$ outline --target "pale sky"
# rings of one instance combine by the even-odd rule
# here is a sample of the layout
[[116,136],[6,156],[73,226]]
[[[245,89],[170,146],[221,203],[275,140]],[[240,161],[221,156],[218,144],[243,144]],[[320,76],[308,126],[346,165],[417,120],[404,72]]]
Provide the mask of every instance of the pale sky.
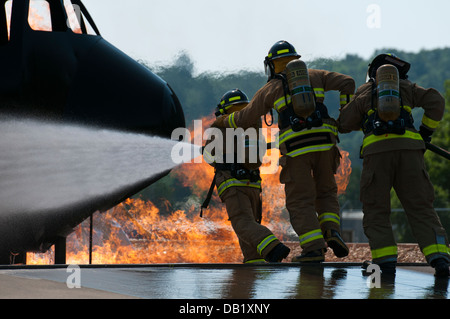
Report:
[[271,46],[278,40],[286,40],[295,46],[296,50],[307,61],[320,57],[331,58],[343,58],[348,52],[369,59],[376,49],[393,48],[415,53],[423,49],[450,47],[450,0],[343,0],[339,1],[329,0],[314,1],[296,0],[271,1],[265,0],[168,0],[160,1],[138,0],[83,0],[104,38],[120,49],[134,58],[146,61],[150,64],[170,64],[182,50],[194,60],[196,72],[214,71],[225,72],[248,70],[263,71],[263,60]]

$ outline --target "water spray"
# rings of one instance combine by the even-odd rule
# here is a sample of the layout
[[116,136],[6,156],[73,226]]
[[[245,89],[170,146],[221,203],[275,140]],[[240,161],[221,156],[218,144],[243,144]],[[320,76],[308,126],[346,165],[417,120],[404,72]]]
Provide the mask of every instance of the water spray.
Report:
[[160,137],[89,127],[21,119],[8,119],[0,119],[0,263],[8,262],[1,258],[13,252],[36,251],[45,251],[59,238],[64,238],[80,223],[96,211],[104,211],[118,204],[169,173],[171,169],[178,165],[171,158],[172,147],[180,142]]

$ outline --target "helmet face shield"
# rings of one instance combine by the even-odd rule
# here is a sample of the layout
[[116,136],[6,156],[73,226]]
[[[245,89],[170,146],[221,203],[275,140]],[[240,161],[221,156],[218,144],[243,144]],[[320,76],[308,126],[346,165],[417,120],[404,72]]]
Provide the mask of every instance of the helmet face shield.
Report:
[[274,68],[273,64],[267,56],[266,59],[264,61],[264,65],[265,73],[269,81],[273,76],[274,72]]

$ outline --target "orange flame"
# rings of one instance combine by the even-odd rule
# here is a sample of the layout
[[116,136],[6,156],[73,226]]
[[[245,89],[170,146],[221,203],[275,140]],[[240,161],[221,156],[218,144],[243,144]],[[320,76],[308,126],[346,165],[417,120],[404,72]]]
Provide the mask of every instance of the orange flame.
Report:
[[[192,194],[181,209],[171,209],[169,213],[163,213],[152,202],[137,198],[127,200],[105,213],[95,214],[93,238],[93,263],[117,264],[138,263],[233,263],[243,261],[237,238],[230,224],[226,210],[215,190],[208,209],[204,211],[204,218],[199,217],[200,207],[212,182],[214,169],[203,160],[201,163],[185,163],[173,169],[170,175],[178,180],[181,186],[190,188]],[[279,239],[284,241],[295,240],[296,236],[291,227],[285,205],[284,187],[279,181],[280,167],[275,174],[262,175],[263,194],[263,224],[270,228]],[[77,227],[67,239],[67,263],[76,264],[88,263],[89,231],[89,219]],[[341,150],[342,160],[336,176],[339,194],[344,194],[351,172],[351,163],[348,157],[348,152]],[[52,263],[52,257],[47,254],[29,254],[27,263],[36,264]],[[203,129],[209,126],[215,118],[208,117],[203,120]],[[165,202],[167,208],[176,207],[175,203]],[[267,151],[279,153],[277,149]]]
[[[31,28],[36,31],[52,31],[51,15],[49,3],[45,1],[30,0],[29,9],[28,19],[28,23]],[[71,2],[67,0],[64,0],[64,5],[68,18],[68,23],[74,33],[82,33],[74,8]],[[11,19],[12,5],[12,1],[7,1],[5,4],[6,21],[7,25],[8,41],[10,38]]]

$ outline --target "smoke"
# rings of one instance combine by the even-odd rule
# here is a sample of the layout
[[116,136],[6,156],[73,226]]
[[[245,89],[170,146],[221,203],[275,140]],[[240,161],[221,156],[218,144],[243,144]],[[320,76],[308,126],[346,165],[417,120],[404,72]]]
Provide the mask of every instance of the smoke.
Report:
[[126,133],[117,131],[26,120],[9,120],[0,120],[0,213],[31,212],[64,207],[101,196],[122,188],[133,185],[172,168],[176,165],[171,159],[171,151],[176,142],[168,139],[139,134]]

